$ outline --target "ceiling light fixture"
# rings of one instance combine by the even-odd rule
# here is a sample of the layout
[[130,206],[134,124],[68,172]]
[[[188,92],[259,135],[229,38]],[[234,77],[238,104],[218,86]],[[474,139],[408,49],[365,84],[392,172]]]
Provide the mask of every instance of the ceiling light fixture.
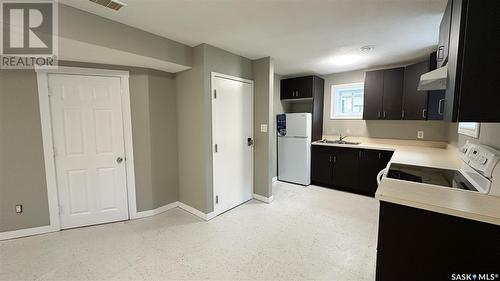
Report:
[[360,50],[361,52],[366,53],[371,51],[376,47],[373,45],[367,45],[360,48]]
[[361,59],[361,56],[357,55],[349,54],[345,54],[347,55],[343,55],[337,56],[332,59],[332,63],[335,65],[342,66],[353,64],[357,62]]

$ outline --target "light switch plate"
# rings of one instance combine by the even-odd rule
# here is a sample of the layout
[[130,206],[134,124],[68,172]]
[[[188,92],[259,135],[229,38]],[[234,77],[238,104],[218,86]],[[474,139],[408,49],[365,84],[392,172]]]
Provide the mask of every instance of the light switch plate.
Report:
[[268,131],[268,125],[266,124],[261,124],[260,127],[260,132],[264,132],[264,133]]
[[424,131],[417,131],[417,138],[419,139],[423,139],[424,137]]

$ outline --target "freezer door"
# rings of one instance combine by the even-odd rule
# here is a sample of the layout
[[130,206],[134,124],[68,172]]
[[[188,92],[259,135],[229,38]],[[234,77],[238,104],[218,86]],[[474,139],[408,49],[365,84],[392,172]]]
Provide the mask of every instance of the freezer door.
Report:
[[310,113],[293,113],[291,114],[286,114],[286,136],[291,137],[311,137],[311,122],[312,118]]
[[278,179],[284,181],[305,185],[310,185],[310,166],[311,156],[310,148],[311,144],[310,139],[306,138],[286,137],[278,137]]

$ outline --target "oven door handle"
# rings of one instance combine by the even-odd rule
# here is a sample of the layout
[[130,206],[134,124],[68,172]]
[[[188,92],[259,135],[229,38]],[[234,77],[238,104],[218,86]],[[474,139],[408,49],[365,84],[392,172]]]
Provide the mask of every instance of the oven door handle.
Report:
[[381,181],[383,177],[386,173],[388,169],[386,168],[383,169],[378,173],[377,178],[377,185],[380,185]]

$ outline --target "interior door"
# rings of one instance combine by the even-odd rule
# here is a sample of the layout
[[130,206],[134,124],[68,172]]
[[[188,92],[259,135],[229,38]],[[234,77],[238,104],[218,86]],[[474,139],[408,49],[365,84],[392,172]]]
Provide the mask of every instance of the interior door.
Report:
[[212,90],[217,94],[212,96],[212,126],[213,134],[212,138],[213,146],[213,178],[214,200],[214,210],[216,214],[222,213],[251,199],[253,191],[253,84],[246,82],[215,75],[212,78]]
[[123,131],[120,78],[91,76],[49,74],[49,87],[56,171],[61,224],[61,228],[69,228],[128,219],[127,191]]

